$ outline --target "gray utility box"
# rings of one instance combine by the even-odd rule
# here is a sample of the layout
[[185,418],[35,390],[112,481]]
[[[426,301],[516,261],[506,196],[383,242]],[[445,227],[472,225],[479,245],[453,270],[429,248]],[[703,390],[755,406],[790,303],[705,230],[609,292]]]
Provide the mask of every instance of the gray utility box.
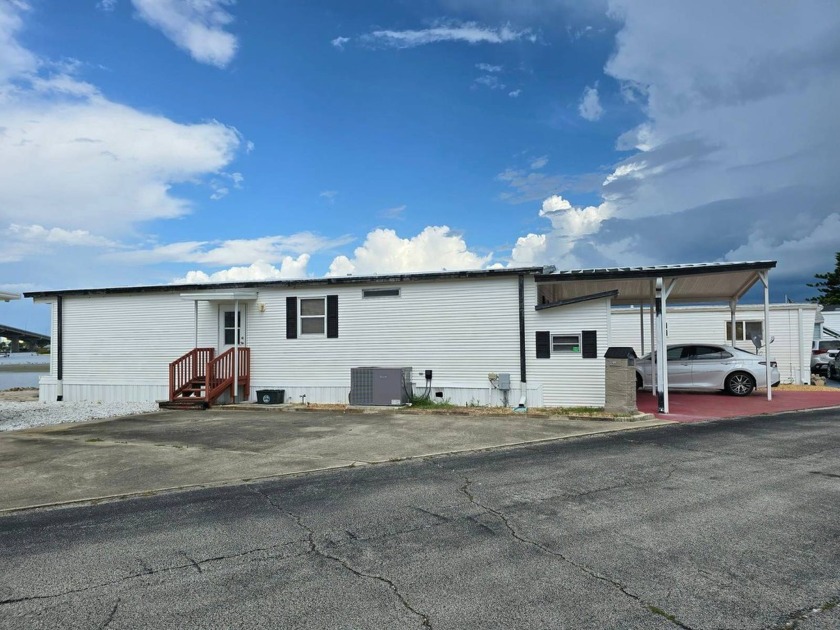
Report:
[[396,406],[408,404],[412,395],[411,368],[356,367],[351,369],[351,388],[349,401],[351,405],[382,406]]
[[605,354],[605,411],[615,413],[630,413],[637,411],[635,359],[638,357],[632,347],[610,347]]

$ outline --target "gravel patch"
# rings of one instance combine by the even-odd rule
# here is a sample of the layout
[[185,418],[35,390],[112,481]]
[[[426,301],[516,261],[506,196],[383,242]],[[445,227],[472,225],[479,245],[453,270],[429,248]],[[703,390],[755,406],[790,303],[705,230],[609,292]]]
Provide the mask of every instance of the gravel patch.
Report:
[[44,403],[35,401],[24,402],[0,401],[0,431],[13,431],[42,426],[82,422],[112,417],[147,413],[159,410],[157,403],[153,402],[48,402]]

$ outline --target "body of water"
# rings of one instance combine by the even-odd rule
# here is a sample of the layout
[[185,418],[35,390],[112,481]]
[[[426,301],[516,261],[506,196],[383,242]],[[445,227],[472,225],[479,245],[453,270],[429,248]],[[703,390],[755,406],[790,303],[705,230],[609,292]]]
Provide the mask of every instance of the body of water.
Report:
[[47,374],[49,370],[49,355],[40,355],[33,353],[16,353],[9,355],[0,355],[0,391],[20,387],[37,387],[41,376]]
[[20,387],[37,387],[41,376],[47,373],[47,370],[42,370],[38,371],[18,371],[10,372],[0,371],[0,391]]

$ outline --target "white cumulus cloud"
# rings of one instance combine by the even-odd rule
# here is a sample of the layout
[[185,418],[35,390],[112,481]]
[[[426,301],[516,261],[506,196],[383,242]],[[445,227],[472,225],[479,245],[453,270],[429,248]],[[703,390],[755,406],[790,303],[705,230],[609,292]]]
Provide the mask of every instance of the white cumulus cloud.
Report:
[[578,107],[579,113],[583,118],[589,121],[596,121],[600,119],[604,112],[603,108],[600,102],[599,95],[597,87],[590,86],[585,88]]
[[18,0],[0,4],[0,118],[2,125],[0,157],[0,230],[6,224],[49,226],[71,232],[81,230],[110,237],[133,230],[138,222],[184,215],[192,210],[190,202],[171,193],[173,185],[195,184],[214,174],[224,174],[223,168],[232,161],[242,142],[237,130],[215,121],[192,124],[179,123],[158,114],[145,113],[111,100],[96,87],[73,76],[79,64],[71,61],[58,63],[37,57],[17,42],[30,8]]
[[462,236],[454,232],[447,226],[428,226],[418,235],[408,238],[400,238],[394,230],[386,229],[377,229],[369,232],[363,245],[355,249],[352,258],[342,255],[335,258],[330,266],[328,275],[336,276],[429,271],[472,269],[484,268],[490,262],[492,255],[481,256],[469,250]]
[[283,257],[279,267],[264,261],[257,261],[247,266],[238,266],[208,274],[204,271],[196,270],[187,272],[185,276],[174,279],[172,284],[195,284],[254,281],[283,280],[301,278],[305,278],[307,274],[307,266],[310,258],[308,254],[302,254],[296,258],[289,256]]
[[180,48],[188,52],[192,58],[199,62],[223,68],[231,62],[236,53],[238,45],[237,38],[225,29],[232,23],[233,17],[226,8],[234,4],[236,0],[132,0],[139,17],[151,26],[159,30]]
[[290,254],[310,254],[339,247],[350,242],[351,238],[346,236],[330,239],[308,232],[296,233],[298,234],[269,236],[250,239],[233,239],[221,241],[184,241],[159,245],[151,248],[115,253],[111,257],[119,261],[143,264],[172,263],[193,263],[217,267],[221,266],[250,264],[258,262],[266,262],[273,263],[285,261]]

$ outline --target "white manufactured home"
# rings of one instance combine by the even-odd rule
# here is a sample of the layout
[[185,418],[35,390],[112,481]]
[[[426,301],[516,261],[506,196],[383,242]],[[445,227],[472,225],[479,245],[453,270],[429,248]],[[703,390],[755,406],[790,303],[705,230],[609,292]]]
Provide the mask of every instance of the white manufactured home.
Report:
[[[254,400],[257,389],[284,389],[286,400],[322,403],[348,403],[351,369],[364,366],[409,367],[414,391],[459,404],[516,405],[525,395],[529,405],[603,405],[604,354],[609,342],[609,294],[555,309],[534,309],[539,302],[536,276],[553,272],[553,268],[533,268],[206,285],[141,287],[28,293],[28,297],[51,304],[53,347],[50,372],[40,383],[40,400],[166,401],[183,382],[170,383],[170,364],[185,356],[186,369],[201,377],[208,362],[238,356],[237,377],[240,400]],[[549,334],[561,335],[566,347],[537,360],[537,339]],[[499,379],[489,380],[489,374],[510,375],[510,390]]]
[[551,406],[603,406],[605,397],[604,353],[613,343],[611,325],[613,305],[658,302],[664,322],[666,301],[736,301],[760,279],[765,283],[772,261],[556,272],[553,267],[538,267],[299,280],[65,290],[27,293],[26,297],[51,305],[53,338],[50,372],[40,382],[40,400],[164,401],[189,398],[207,403],[254,400],[256,390],[283,390],[289,402],[346,403],[351,399],[351,370],[364,367],[409,368],[404,388],[455,404]]

